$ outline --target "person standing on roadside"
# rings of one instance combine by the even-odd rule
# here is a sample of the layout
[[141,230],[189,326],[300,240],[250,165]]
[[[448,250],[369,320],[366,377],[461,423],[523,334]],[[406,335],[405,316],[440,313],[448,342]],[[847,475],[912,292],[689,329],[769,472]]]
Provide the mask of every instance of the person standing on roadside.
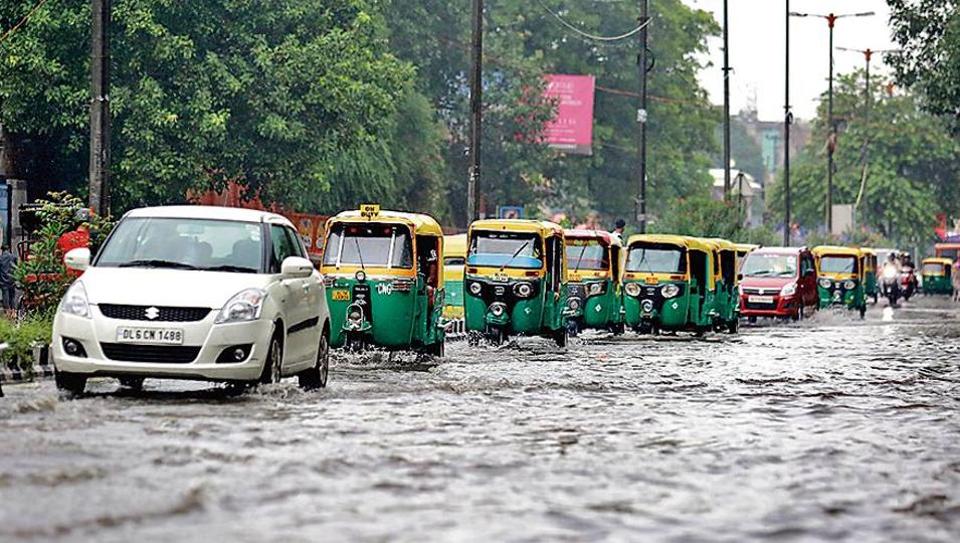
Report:
[[15,284],[13,276],[13,269],[17,261],[16,256],[11,253],[7,244],[3,242],[0,246],[0,306],[6,310],[11,310],[15,309],[14,300],[15,288]]

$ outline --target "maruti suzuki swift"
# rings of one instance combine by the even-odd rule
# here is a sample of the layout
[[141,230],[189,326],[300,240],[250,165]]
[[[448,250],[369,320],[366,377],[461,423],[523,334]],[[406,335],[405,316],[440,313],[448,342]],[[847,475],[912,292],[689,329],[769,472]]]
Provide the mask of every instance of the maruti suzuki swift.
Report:
[[329,317],[322,278],[307,258],[306,249],[290,221],[279,215],[261,211],[203,206],[176,206],[138,209],[128,213],[120,220],[93,260],[88,249],[75,249],[66,255],[67,266],[84,271],[63,297],[54,320],[52,352],[58,389],[80,394],[91,377],[117,377],[123,385],[140,389],[145,378],[169,378],[220,381],[248,384],[278,382],[282,377],[297,376],[303,388],[325,387],[329,369]]

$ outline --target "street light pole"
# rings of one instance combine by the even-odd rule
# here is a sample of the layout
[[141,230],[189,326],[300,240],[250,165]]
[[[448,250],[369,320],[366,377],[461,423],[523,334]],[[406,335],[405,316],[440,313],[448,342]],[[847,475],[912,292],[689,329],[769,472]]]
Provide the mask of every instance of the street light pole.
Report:
[[730,118],[730,77],[729,52],[728,0],[723,0],[723,48],[724,52],[723,59],[724,99],[723,110],[724,120],[723,129],[724,133],[723,140],[724,180],[724,201],[728,201],[731,189],[731,171],[730,167],[731,153]]
[[790,135],[792,120],[790,100],[790,77],[789,73],[790,57],[790,0],[785,0],[786,15],[785,20],[786,25],[785,36],[785,78],[784,127],[784,183],[785,205],[784,240],[784,246],[789,247],[791,243],[791,198],[790,175]]
[[472,0],[472,38],[470,84],[470,111],[469,143],[470,163],[468,182],[466,214],[467,226],[480,216],[479,189],[481,173],[482,108],[483,38],[483,0]]
[[833,97],[834,69],[833,54],[834,30],[835,24],[838,19],[850,17],[860,17],[873,16],[875,12],[865,12],[839,15],[831,13],[825,15],[793,12],[789,12],[789,16],[804,17],[815,17],[824,19],[828,22],[829,36],[829,66],[828,89],[828,134],[827,149],[828,159],[827,175],[826,208],[825,212],[827,233],[831,234],[833,229],[832,202],[834,165],[834,153],[837,142],[837,131],[833,111]]
[[647,85],[648,63],[647,51],[648,39],[648,0],[640,0],[641,13],[640,18],[640,23],[643,27],[639,34],[640,50],[638,57],[638,64],[640,87],[640,102],[637,114],[637,121],[640,125],[639,136],[639,195],[637,205],[636,217],[640,233],[646,233],[647,222],[646,189],[646,133],[648,117],[647,108]]
[[110,0],[91,0],[92,17],[91,62],[91,99],[89,115],[90,133],[89,186],[89,206],[96,213],[102,216],[108,215],[110,207],[109,185],[110,155],[109,65],[110,61],[109,33],[110,17]]

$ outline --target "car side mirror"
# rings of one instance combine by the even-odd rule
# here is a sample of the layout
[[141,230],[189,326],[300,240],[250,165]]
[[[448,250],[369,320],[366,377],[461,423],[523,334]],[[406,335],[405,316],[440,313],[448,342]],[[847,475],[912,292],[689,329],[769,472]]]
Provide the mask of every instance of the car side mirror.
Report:
[[76,248],[67,252],[64,258],[64,263],[67,268],[80,271],[84,271],[90,266],[91,256],[91,252],[89,248]]
[[306,258],[291,256],[283,260],[281,267],[281,274],[284,279],[292,279],[309,277],[313,273],[314,269],[313,264]]
[[815,271],[813,270],[807,270],[804,275],[806,277],[811,277],[815,276]]

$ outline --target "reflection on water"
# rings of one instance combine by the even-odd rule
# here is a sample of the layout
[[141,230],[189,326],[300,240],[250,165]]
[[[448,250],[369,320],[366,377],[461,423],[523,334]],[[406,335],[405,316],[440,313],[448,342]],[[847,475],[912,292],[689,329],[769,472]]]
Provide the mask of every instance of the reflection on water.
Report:
[[50,382],[9,387],[0,408],[0,540],[69,539],[229,539],[284,541],[328,539],[473,539],[756,540],[760,539],[953,540],[960,529],[959,312],[945,301],[915,299],[895,310],[871,309],[865,321],[845,313],[822,312],[804,323],[746,328],[741,336],[639,338],[584,335],[564,354],[546,340],[528,339],[500,348],[452,344],[442,364],[383,354],[336,358],[329,389],[305,394],[289,381],[245,394],[206,384],[148,381],[145,393],[120,392],[112,381],[95,382],[89,397],[61,402]]

